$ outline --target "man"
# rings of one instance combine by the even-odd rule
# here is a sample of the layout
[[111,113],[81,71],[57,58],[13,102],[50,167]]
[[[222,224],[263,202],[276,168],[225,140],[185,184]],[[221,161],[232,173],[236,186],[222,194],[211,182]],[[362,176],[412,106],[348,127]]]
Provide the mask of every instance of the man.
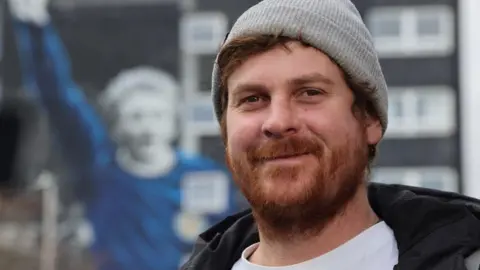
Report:
[[474,252],[480,249],[480,201],[460,195],[397,185],[367,184],[370,165],[376,154],[376,148],[387,127],[387,87],[370,35],[354,5],[348,0],[265,0],[246,11],[234,24],[219,53],[213,72],[213,100],[226,148],[226,160],[237,184],[251,205],[251,210],[230,217],[200,235],[194,253],[182,269],[197,270],[257,270],[264,269],[301,270],[360,269],[379,270],[394,269],[417,270],[423,269],[454,270],[478,269],[480,260]]
[[26,90],[42,105],[48,116],[64,156],[79,187],[91,185],[91,192],[82,198],[85,205],[86,215],[93,228],[94,240],[92,248],[96,269],[112,270],[129,269],[153,269],[172,270],[177,269],[191,249],[198,233],[235,209],[233,188],[223,167],[206,158],[185,154],[171,147],[176,137],[176,119],[178,87],[173,77],[163,71],[149,67],[138,67],[121,72],[110,82],[102,93],[99,106],[103,113],[102,118],[88,102],[83,92],[72,78],[69,60],[61,41],[50,20],[47,9],[47,1],[11,0],[10,5],[12,12]]

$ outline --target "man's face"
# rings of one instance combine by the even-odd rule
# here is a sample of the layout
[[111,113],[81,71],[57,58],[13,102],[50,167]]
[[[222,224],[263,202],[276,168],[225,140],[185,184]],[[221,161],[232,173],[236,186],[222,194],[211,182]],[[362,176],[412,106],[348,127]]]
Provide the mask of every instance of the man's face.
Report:
[[283,46],[278,46],[269,51],[249,58],[229,76],[227,83],[228,91],[228,103],[224,120],[227,149],[227,162],[237,183],[252,206],[259,223],[265,222],[280,229],[295,226],[305,229],[325,223],[340,211],[353,197],[364,182],[364,175],[368,162],[368,144],[376,144],[382,137],[380,122],[353,110],[354,98],[352,91],[346,84],[342,71],[325,54],[313,48],[304,46],[297,42],[289,42],[287,51]]
[[155,157],[159,154],[158,146],[164,147],[173,142],[175,135],[175,104],[166,100],[157,94],[153,93],[139,91],[138,93],[130,95],[119,103],[117,119],[114,127],[117,138],[123,147],[127,147],[135,159],[146,161]]

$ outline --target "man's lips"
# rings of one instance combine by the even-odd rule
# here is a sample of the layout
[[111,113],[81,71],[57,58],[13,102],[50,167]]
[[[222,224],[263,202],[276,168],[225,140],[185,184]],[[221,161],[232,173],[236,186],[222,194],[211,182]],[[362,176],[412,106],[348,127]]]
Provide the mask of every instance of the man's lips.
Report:
[[310,154],[307,152],[303,153],[299,153],[291,154],[278,155],[269,157],[262,157],[257,160],[260,162],[265,162],[279,160],[285,159],[294,158]]

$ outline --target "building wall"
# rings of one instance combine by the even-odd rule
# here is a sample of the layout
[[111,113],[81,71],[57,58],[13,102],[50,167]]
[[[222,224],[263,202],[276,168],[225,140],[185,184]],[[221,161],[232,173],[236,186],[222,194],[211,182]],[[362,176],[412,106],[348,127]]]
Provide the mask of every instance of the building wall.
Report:
[[459,110],[459,98],[460,92],[459,83],[458,60],[457,1],[449,0],[440,1],[424,0],[415,1],[397,0],[354,0],[356,5],[373,35],[389,90],[389,125],[385,138],[381,144],[373,176],[374,180],[385,182],[397,182],[455,191],[462,191],[461,150],[460,146],[461,124]]
[[460,46],[460,81],[461,93],[460,98],[461,102],[462,128],[462,166],[464,186],[464,193],[468,195],[480,198],[480,183],[479,179],[480,173],[480,128],[479,121],[477,117],[480,116],[480,93],[478,85],[478,79],[480,68],[480,35],[480,15],[480,1],[474,0],[459,0]]
[[[460,144],[461,128],[459,98],[458,46],[457,15],[457,1],[449,0],[440,1],[426,0],[417,1],[391,0],[353,0],[375,37],[376,32],[372,12],[376,8],[387,8],[394,14],[404,8],[411,8],[406,17],[400,20],[403,26],[401,33],[406,46],[396,51],[387,47],[387,52],[379,50],[380,59],[390,91],[391,118],[388,131],[379,149],[379,156],[375,165],[374,180],[386,182],[399,182],[407,184],[420,185],[454,191],[462,191],[461,149]],[[412,18],[425,18],[422,14],[429,14],[435,19],[439,12],[441,24],[440,33],[447,33],[432,40],[423,40],[412,34],[417,26],[411,24]],[[224,156],[222,144],[218,136],[218,131],[213,127],[198,136],[196,145],[191,149],[197,149],[220,161]],[[199,10],[214,10],[223,12],[229,17],[229,25],[249,6],[254,3],[235,2],[235,5],[229,2],[209,0],[197,0]],[[207,112],[210,105],[209,95],[211,68],[215,54],[198,56],[199,68],[198,74],[199,92],[203,92],[205,99],[203,111]],[[428,25],[428,15],[425,32],[435,26]]]

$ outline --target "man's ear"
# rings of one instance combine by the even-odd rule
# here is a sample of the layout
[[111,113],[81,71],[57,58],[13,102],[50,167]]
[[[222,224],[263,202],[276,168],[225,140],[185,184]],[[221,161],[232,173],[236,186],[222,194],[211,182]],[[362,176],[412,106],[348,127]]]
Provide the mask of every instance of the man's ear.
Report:
[[370,145],[376,145],[379,143],[383,136],[383,129],[379,119],[377,116],[373,116],[367,113],[365,119],[365,126],[366,130],[367,142]]

